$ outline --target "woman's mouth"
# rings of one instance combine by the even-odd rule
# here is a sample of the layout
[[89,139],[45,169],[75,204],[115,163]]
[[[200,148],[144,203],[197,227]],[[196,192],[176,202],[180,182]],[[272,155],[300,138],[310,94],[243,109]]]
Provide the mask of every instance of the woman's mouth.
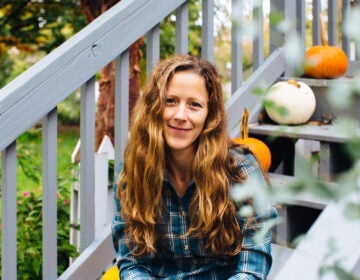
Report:
[[169,125],[170,128],[177,131],[181,132],[184,131],[185,132],[190,130],[190,128],[187,128],[177,127]]

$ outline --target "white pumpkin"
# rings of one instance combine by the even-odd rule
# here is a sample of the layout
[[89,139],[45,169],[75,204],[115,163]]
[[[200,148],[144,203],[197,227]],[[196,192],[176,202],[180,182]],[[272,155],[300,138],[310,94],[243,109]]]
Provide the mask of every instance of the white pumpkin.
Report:
[[315,95],[310,87],[304,82],[292,80],[278,82],[272,85],[267,92],[265,99],[265,110],[271,120],[279,124],[290,125],[296,125],[306,123],[311,117],[315,111],[316,103]]

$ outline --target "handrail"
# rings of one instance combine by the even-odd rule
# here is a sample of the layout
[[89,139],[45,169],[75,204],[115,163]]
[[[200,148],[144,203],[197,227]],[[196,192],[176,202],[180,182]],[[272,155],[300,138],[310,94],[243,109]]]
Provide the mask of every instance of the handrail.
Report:
[[[7,131],[0,138],[0,150],[2,150],[40,119],[88,80],[103,67],[123,52],[134,42],[156,24],[187,0],[162,1],[150,0],[122,0],[110,10],[100,16],[82,30],[0,90],[0,131]],[[67,83],[54,89],[54,85],[61,84],[63,80]],[[14,127],[15,119],[23,125]],[[38,106],[29,106],[29,104],[38,104]]]
[[98,274],[109,266],[115,258],[115,253],[113,249],[111,233],[110,227],[106,228],[108,229],[103,230],[102,234],[90,244],[76,260],[72,264],[57,280],[71,280],[94,279]]
[[250,110],[250,120],[253,121],[260,111],[262,106],[261,98],[253,94],[253,91],[260,85],[270,85],[276,81],[279,77],[283,75],[285,67],[284,49],[278,48],[264,62],[251,76],[229,99],[226,104],[228,127],[229,135],[232,137],[236,137],[239,133],[239,112],[242,112],[245,107]]

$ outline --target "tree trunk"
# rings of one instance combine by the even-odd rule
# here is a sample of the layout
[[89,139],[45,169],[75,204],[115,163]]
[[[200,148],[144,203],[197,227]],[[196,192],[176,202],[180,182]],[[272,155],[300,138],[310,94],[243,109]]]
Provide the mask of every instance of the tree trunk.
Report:
[[[106,134],[110,139],[114,145],[114,104],[115,82],[115,63],[113,61],[103,68],[100,74],[99,87],[99,97],[97,103],[96,121],[95,150],[96,151],[101,143],[102,139]],[[142,54],[141,47],[144,42],[142,37],[130,47],[129,56],[129,118],[130,118],[134,105],[140,93],[140,61]],[[122,0],[104,0],[100,1],[86,0],[79,0],[80,5],[89,23],[90,22],[117,3]]]

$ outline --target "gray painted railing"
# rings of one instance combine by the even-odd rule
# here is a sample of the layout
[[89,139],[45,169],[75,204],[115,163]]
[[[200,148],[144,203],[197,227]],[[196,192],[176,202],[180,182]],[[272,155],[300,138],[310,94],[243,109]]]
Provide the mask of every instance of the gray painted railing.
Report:
[[[93,279],[102,272],[114,257],[111,244],[110,230],[105,231],[101,238],[94,240],[94,219],[96,210],[94,206],[94,167],[95,101],[94,97],[96,73],[112,60],[116,60],[115,113],[115,162],[121,159],[128,128],[129,46],[144,34],[147,38],[147,48],[146,53],[148,74],[159,59],[160,33],[160,22],[171,13],[176,13],[176,53],[186,53],[188,49],[188,9],[186,0],[159,1],[155,0],[123,0],[10,83],[0,90],[0,149],[2,156],[2,279],[17,279],[16,261],[16,139],[41,119],[43,128],[43,208],[43,279],[57,279],[56,223],[57,139],[57,105],[64,100],[76,90],[81,88],[81,158],[80,181],[81,203],[81,254],[59,279]],[[299,34],[305,51],[305,1],[297,1],[273,0],[270,6],[271,12],[280,12],[288,20],[298,19],[296,27],[284,34],[274,26],[270,26],[270,55],[265,58],[263,28],[259,28],[253,41],[253,56],[254,70],[252,76],[244,81],[242,63],[242,35],[244,26],[242,22],[244,10],[240,0],[232,0],[232,15],[234,19],[232,29],[232,95],[226,105],[228,114],[230,136],[236,136],[241,109],[246,106],[252,109],[252,119],[256,116],[261,106],[260,101],[250,93],[261,82],[269,85],[282,75],[289,75],[294,66],[287,64],[282,46],[291,36],[292,32]],[[202,0],[202,57],[214,62],[214,0]],[[329,42],[336,43],[336,0],[329,1]],[[254,7],[253,13],[258,27],[263,27],[263,6]],[[317,42],[319,27],[318,20],[314,17],[313,43]],[[349,40],[342,35],[342,44],[345,51],[349,53]],[[320,10],[320,1],[313,0],[314,15]],[[342,0],[342,10],[347,11],[350,6],[350,0]]]

